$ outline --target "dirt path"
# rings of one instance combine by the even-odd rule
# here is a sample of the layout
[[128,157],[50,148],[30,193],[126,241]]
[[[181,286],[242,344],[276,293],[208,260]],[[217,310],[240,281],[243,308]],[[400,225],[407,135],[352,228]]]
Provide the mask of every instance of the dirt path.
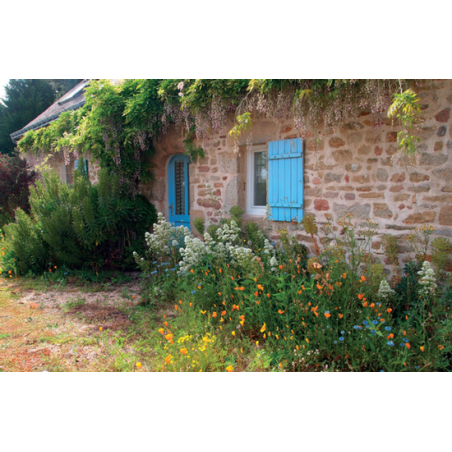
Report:
[[[131,316],[140,301],[139,286],[136,281],[106,290],[101,290],[94,286],[86,290],[73,286],[68,286],[62,289],[45,289],[30,287],[23,280],[12,283],[0,281],[0,371],[102,371],[135,370],[136,361],[144,359],[142,353],[150,353],[146,347],[142,347],[141,352],[136,350],[135,343],[138,338],[137,325],[133,324]],[[147,321],[147,325],[153,329],[152,320],[156,317],[155,313],[146,312],[140,322]]]

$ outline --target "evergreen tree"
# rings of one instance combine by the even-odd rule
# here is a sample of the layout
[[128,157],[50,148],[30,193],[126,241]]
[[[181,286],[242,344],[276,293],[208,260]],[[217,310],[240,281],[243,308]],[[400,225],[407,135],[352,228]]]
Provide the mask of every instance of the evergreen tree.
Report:
[[6,96],[0,104],[0,153],[10,155],[14,153],[15,146],[11,139],[10,134],[21,129],[47,109],[55,100],[55,90],[48,81],[40,79],[11,79],[5,89]]

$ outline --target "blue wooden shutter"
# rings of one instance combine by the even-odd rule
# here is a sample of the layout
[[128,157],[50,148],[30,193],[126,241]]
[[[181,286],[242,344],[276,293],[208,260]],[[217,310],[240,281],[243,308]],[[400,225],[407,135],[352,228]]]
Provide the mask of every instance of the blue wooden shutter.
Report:
[[269,173],[268,177],[269,187],[268,199],[272,212],[272,219],[275,221],[290,221],[295,218],[299,222],[303,218],[304,206],[303,196],[304,192],[303,161],[303,145],[301,139],[296,139],[275,141],[269,143],[268,161],[269,169]]

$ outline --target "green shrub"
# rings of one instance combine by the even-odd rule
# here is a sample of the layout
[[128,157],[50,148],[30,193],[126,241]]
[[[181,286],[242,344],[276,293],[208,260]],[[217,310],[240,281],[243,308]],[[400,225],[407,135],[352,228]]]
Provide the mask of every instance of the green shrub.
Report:
[[[73,186],[62,183],[58,175],[53,170],[43,175],[44,183],[38,181],[35,188],[30,191],[31,215],[26,214],[21,208],[17,209],[15,222],[5,227],[5,246],[7,253],[4,266],[6,270],[13,270],[20,274],[32,273],[37,274],[62,266],[74,269],[90,268],[96,271],[117,268],[131,268],[134,264],[132,253],[144,249],[144,234],[156,220],[156,212],[154,206],[142,195],[131,197],[121,192],[118,176],[110,176],[106,170],[100,170],[98,185],[92,186],[85,174],[76,171]],[[12,269],[11,260],[16,264]]]
[[198,217],[196,217],[193,221],[193,225],[200,235],[203,235],[205,231],[205,222],[204,218]]

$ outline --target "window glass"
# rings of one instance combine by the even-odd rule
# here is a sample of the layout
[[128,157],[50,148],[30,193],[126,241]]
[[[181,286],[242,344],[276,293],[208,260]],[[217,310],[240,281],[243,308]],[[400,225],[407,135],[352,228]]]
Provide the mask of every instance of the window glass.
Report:
[[254,206],[266,206],[267,202],[267,161],[266,152],[255,152],[254,155]]
[[184,161],[175,161],[175,196],[176,208],[175,215],[185,215],[185,186]]

